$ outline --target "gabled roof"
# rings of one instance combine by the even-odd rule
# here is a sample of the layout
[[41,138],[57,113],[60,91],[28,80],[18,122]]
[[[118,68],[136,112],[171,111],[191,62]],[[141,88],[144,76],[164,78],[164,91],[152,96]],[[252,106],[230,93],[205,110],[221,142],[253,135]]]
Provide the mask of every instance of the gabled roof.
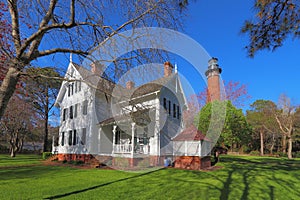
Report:
[[116,85],[115,83],[102,76],[95,74],[89,70],[75,63],[72,63],[73,65],[81,76],[82,76],[82,79],[90,86],[94,88],[98,89],[107,94],[111,94],[113,90]]
[[125,89],[124,93],[123,94],[132,97],[130,98],[134,98],[147,94],[159,91],[171,81],[175,76],[175,74],[170,75],[172,76],[167,77],[163,77],[147,83],[137,87],[129,90],[130,89]]
[[174,141],[201,141],[205,140],[206,141],[210,141],[206,136],[193,125],[184,130],[172,139]]
[[104,77],[100,77],[99,75],[93,73],[85,68],[78,65],[79,64],[72,63],[75,68],[79,72],[83,79],[85,81],[91,86],[105,93],[110,95],[134,98],[137,97],[154,92],[159,91],[170,81],[175,77],[175,74],[170,75],[172,76],[167,77],[163,77],[158,79],[142,85],[131,89],[124,88],[124,87],[111,81]]
[[[120,103],[123,100],[127,101],[128,100],[132,101],[133,99],[137,99],[140,97],[156,92],[160,92],[163,87],[168,88],[174,86],[173,81],[177,77],[176,83],[181,81],[179,81],[178,73],[174,73],[167,77],[162,77],[153,81],[147,83],[131,89],[128,89],[119,84],[114,83],[113,81],[109,80],[105,74],[101,76],[73,62],[70,62],[69,67],[73,67],[79,74],[84,82],[92,88],[104,93],[107,95],[116,97],[120,99]],[[59,103],[62,99],[66,91],[66,87],[63,87],[64,84],[68,84],[68,82],[66,81],[64,82],[61,88],[56,102]],[[182,90],[181,84],[179,83],[180,90]],[[185,97],[183,93],[183,97],[185,101]]]

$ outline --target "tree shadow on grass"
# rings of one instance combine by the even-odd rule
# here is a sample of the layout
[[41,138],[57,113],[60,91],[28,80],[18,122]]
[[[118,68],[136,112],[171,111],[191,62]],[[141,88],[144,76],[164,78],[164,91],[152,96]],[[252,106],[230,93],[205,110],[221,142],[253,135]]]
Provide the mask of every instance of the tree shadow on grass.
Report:
[[44,198],[45,199],[58,199],[72,195],[77,194],[84,192],[85,192],[96,189],[106,186],[116,183],[133,179],[147,175],[148,175],[161,170],[163,170],[166,168],[162,168],[152,171],[150,171],[145,173],[139,174],[138,175],[125,178],[112,181],[98,185],[83,189],[66,193],[64,194],[56,195]]
[[[250,159],[239,157],[225,157],[221,158],[223,163],[228,170],[226,174],[227,178],[225,180],[217,176],[214,177],[223,184],[223,187],[219,189],[221,194],[219,198],[223,200],[229,199],[229,195],[230,195],[233,184],[238,185],[242,193],[240,197],[236,196],[233,198],[243,200],[249,198],[250,187],[256,186],[260,187],[260,185],[269,187],[264,192],[268,192],[268,198],[273,199],[275,198],[274,192],[275,188],[272,184],[276,183],[280,185],[281,189],[288,191],[297,183],[292,180],[287,181],[281,178],[275,177],[276,171],[285,171],[289,173],[295,173],[299,171],[300,165],[300,160],[290,160],[274,158],[258,159],[260,158],[250,158]],[[257,176],[263,177],[266,182],[254,182],[253,179]],[[242,179],[233,178],[233,174],[242,176]],[[251,191],[262,192],[262,189],[258,189],[256,188]],[[232,193],[230,197],[231,199],[233,194]],[[238,180],[240,182],[235,182]]]
[[33,176],[35,177],[42,176],[45,174],[54,173],[58,173],[60,170],[65,171],[65,168],[54,167],[50,167],[42,166],[39,164],[35,165],[28,165],[20,166],[8,167],[4,167],[0,168],[0,179],[3,180],[8,180],[17,178],[18,179],[25,179],[29,178],[30,180]]

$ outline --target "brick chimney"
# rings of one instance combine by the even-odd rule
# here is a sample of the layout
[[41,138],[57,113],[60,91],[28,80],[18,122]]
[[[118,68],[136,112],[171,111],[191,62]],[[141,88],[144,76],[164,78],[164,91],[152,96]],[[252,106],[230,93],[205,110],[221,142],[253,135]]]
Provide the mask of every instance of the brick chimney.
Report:
[[132,81],[127,81],[126,84],[126,88],[129,89],[133,89],[135,87],[135,83]]
[[205,73],[206,77],[207,77],[208,87],[208,91],[207,102],[208,102],[221,99],[220,86],[220,75],[222,71],[218,64],[218,59],[216,58],[211,58],[208,63],[208,69]]
[[168,61],[164,63],[164,77],[169,77],[172,73],[174,67],[173,66],[169,61]]
[[100,76],[101,74],[102,76],[103,70],[103,65],[98,61],[96,61],[90,64],[91,68],[91,72]]

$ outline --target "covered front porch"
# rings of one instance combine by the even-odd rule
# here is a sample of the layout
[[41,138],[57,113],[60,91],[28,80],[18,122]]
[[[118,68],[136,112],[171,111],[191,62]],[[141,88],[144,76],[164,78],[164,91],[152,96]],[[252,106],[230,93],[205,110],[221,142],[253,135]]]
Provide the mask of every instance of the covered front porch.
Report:
[[[126,157],[130,158],[139,157],[146,157],[150,155],[157,145],[157,142],[155,142],[153,131],[149,130],[148,126],[140,126],[133,122],[128,123],[127,119],[124,121],[120,121],[116,122],[115,120],[111,121],[101,122],[99,130],[100,135],[99,140],[99,155],[109,154],[109,150],[113,157]],[[108,143],[112,144],[109,147]]]

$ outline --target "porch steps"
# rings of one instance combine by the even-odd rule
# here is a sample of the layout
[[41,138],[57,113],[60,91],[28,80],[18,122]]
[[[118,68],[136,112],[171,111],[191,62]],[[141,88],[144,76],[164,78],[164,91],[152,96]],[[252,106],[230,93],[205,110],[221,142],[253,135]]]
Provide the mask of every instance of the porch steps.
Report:
[[97,160],[94,156],[93,159],[92,157],[88,163],[88,166],[89,164],[92,168],[96,168],[99,167],[100,163],[99,160]]
[[47,159],[45,160],[48,161],[52,161],[50,162],[58,160],[58,155],[56,154],[54,154]]
[[101,156],[97,155],[96,157],[95,155],[95,158],[98,162],[98,166],[95,167],[99,168],[107,166],[110,166],[112,163],[112,159],[114,159],[110,156]]

